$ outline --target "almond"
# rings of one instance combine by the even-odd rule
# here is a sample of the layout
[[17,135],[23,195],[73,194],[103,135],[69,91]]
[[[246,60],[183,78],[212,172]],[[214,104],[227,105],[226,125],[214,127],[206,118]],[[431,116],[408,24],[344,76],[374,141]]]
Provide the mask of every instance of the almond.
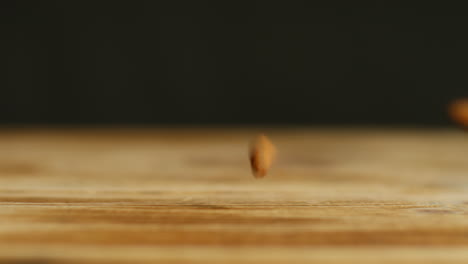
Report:
[[450,104],[449,109],[449,114],[453,120],[454,121],[458,124],[464,127],[468,127],[468,98],[462,98],[454,101]]
[[268,172],[275,159],[276,153],[276,149],[272,142],[264,134],[260,134],[251,142],[250,149],[250,161],[253,174],[256,178],[263,178]]

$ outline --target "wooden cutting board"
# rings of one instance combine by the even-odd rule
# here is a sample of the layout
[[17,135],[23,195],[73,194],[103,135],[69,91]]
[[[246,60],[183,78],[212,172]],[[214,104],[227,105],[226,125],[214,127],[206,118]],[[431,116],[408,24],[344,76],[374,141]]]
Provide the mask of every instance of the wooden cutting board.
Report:
[[183,263],[429,263],[468,263],[468,134],[454,130],[313,129],[309,128],[269,129],[264,130],[277,145],[279,158],[270,175],[263,179],[252,178],[248,162],[247,147],[249,141],[258,131],[251,129],[119,129],[5,129],[0,129],[0,263],[9,263]]

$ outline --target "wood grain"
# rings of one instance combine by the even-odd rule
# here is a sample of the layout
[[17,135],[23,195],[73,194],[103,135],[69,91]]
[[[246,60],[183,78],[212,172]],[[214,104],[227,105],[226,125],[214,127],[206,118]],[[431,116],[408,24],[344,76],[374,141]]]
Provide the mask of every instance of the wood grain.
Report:
[[319,129],[295,128],[266,130],[278,147],[278,161],[270,176],[260,180],[251,178],[248,157],[248,142],[257,131],[246,129],[120,129],[4,129],[0,130],[0,263],[299,263],[428,263],[468,263],[468,134],[455,130],[433,130]]

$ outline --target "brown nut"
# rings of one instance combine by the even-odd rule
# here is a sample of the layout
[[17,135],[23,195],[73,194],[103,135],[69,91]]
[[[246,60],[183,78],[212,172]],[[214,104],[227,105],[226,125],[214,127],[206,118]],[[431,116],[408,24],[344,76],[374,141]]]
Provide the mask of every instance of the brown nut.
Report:
[[264,134],[260,134],[251,142],[250,149],[250,161],[253,175],[257,178],[263,178],[268,172],[275,159],[276,153],[276,148],[272,143]]
[[448,112],[453,121],[460,125],[464,127],[468,127],[468,98],[461,98],[452,102],[449,106]]

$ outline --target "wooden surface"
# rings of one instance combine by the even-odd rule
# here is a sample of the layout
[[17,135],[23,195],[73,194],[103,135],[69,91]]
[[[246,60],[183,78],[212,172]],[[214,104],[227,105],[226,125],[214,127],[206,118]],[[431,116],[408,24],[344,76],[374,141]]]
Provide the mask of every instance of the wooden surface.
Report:
[[256,131],[233,129],[159,129],[135,130],[123,129],[93,130],[1,129],[0,134],[0,263],[156,263],[343,263],[468,263],[468,134],[455,130],[391,130],[301,129],[265,130],[279,150],[279,159],[271,174],[260,180],[253,179],[248,165],[247,144]]

